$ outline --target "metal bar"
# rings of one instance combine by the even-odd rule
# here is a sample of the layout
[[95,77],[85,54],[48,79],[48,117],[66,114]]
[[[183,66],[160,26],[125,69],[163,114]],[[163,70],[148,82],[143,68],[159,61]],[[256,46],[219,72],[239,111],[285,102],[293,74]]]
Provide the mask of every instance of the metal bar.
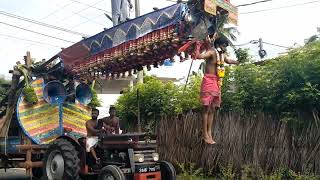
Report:
[[29,149],[36,150],[43,150],[47,149],[47,146],[35,145],[16,145],[16,148],[22,150],[31,150]]
[[[43,167],[43,163],[42,161],[30,162],[32,161],[28,161],[19,163],[18,162],[18,166],[21,168],[26,168],[28,171],[28,169],[32,172],[31,168],[36,168]],[[32,174],[27,174],[30,175]]]

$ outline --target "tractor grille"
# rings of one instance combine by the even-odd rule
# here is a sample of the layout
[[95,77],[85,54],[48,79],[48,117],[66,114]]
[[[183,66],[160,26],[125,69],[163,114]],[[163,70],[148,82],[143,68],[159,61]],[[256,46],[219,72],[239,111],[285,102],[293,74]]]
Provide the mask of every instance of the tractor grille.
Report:
[[154,162],[152,155],[152,153],[154,153],[157,151],[153,150],[140,150],[138,151],[134,151],[135,154],[143,154],[144,156],[144,163],[147,162]]

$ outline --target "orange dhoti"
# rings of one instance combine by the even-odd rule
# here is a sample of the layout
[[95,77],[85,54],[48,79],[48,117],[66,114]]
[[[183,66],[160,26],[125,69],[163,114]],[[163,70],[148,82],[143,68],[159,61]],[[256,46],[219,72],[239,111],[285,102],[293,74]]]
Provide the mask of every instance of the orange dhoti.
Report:
[[219,78],[217,75],[209,74],[205,74],[202,81],[201,87],[200,98],[203,105],[205,106],[220,107],[221,101],[221,90],[219,86]]

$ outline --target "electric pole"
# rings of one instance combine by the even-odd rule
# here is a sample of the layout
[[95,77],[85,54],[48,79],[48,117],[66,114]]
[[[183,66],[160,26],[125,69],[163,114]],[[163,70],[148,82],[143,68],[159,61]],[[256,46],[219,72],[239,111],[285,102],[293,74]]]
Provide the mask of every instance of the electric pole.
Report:
[[261,59],[263,59],[267,54],[265,50],[263,48],[263,42],[261,37],[259,40],[259,51],[258,52]]
[[[140,16],[140,2],[139,0],[135,0],[135,14],[136,18]],[[137,75],[137,79],[138,83],[143,83],[143,70],[139,71],[138,71]]]
[[139,0],[135,0],[135,16],[138,17],[140,16],[140,1]]
[[[137,91],[138,110],[138,118],[137,116],[138,123],[137,121],[138,128],[138,132],[142,132],[141,125],[140,108],[140,99],[139,88]],[[139,0],[135,0],[135,16],[136,18],[140,16],[140,2]],[[137,77],[138,83],[143,83],[143,70],[139,71],[138,72]]]

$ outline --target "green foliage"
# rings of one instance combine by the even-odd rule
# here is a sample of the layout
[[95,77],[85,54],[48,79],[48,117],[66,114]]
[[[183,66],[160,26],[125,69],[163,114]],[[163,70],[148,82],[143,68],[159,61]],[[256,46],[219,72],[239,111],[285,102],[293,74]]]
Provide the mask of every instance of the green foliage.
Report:
[[181,112],[185,111],[194,110],[198,111],[201,109],[200,94],[200,90],[202,79],[200,76],[192,76],[189,83],[188,83],[186,87],[184,85],[179,88],[182,89],[178,92],[181,92],[178,94],[179,106],[180,109],[176,109],[176,112]]
[[318,35],[314,35],[312,36],[307,40],[306,44],[309,44],[315,42],[320,40],[318,39],[320,39]]
[[29,104],[36,104],[38,101],[38,99],[35,92],[33,87],[29,86],[26,86],[23,90],[24,98],[25,96],[25,101]]
[[226,180],[232,180],[236,178],[236,174],[232,165],[230,164],[226,167],[220,167],[221,169],[221,179]]
[[155,124],[156,120],[160,118],[161,115],[173,115],[181,113],[185,111],[194,110],[199,110],[201,106],[199,101],[199,97],[201,78],[199,77],[192,77],[186,88],[184,85],[178,86],[172,82],[168,82],[164,83],[154,77],[148,77],[148,76],[144,78],[144,83],[135,85],[131,91],[126,91],[118,100],[116,104],[116,109],[117,107],[119,117],[124,121],[128,128],[132,127],[136,122],[138,115],[138,92],[139,94],[139,100],[140,112],[142,127],[148,127],[150,130]]
[[[296,49],[289,52],[288,55],[269,60],[262,65],[249,64],[238,66],[228,73],[225,82],[227,85],[228,90],[223,91],[223,110],[239,110],[260,111],[264,111],[276,113],[289,113],[297,111],[305,112],[320,109],[319,101],[320,99],[320,43],[312,43],[302,48]],[[229,86],[231,85],[235,87],[235,91],[230,91]]]
[[177,180],[211,180],[215,179],[232,180],[240,179],[241,180],[308,180],[319,180],[320,176],[315,175],[307,172],[303,172],[303,174],[294,172],[290,169],[286,168],[280,168],[274,171],[269,174],[263,172],[261,168],[256,168],[250,165],[246,165],[242,168],[241,172],[236,171],[230,164],[226,167],[220,167],[220,172],[219,176],[215,176],[205,177],[201,169],[197,169],[189,164],[180,164],[178,168],[182,171],[178,176]]
[[193,163],[181,163],[183,164],[178,164],[179,170],[181,172],[180,174],[180,178],[184,180],[196,180],[204,178],[203,169],[201,168],[196,168],[195,164]]
[[101,100],[98,98],[97,93],[92,87],[91,89],[92,95],[92,99],[90,103],[89,102],[89,106],[94,108],[97,107],[101,107]]
[[252,62],[252,58],[253,59],[251,55],[249,54],[249,50],[248,48],[242,49],[243,48],[239,48],[235,50],[235,52],[238,62],[240,62],[242,64],[248,62]]
[[6,97],[8,91],[10,87],[10,81],[8,81],[4,79],[0,79],[0,100],[1,102],[4,97],[5,99],[5,95]]

